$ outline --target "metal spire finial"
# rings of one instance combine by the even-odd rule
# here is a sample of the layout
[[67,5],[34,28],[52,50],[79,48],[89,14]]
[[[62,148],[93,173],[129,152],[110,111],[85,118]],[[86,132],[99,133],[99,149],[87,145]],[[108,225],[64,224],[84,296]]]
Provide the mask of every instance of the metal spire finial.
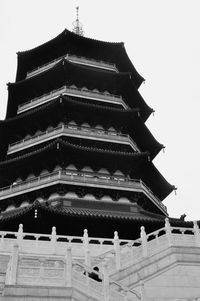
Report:
[[77,13],[77,19],[75,20],[79,20],[79,6],[76,7]]
[[84,34],[83,27],[82,29],[82,24],[79,20],[79,6],[77,6],[76,9],[76,21],[73,22],[73,26],[72,31],[77,34],[83,36]]

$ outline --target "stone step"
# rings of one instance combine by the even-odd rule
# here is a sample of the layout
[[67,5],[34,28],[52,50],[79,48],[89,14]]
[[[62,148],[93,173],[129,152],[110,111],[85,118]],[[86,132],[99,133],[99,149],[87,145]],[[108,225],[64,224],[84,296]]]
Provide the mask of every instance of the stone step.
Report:
[[34,286],[14,285],[6,285],[4,289],[4,291],[3,296],[0,296],[0,301],[25,301],[23,300],[32,301],[57,301],[55,300],[62,301],[96,301],[96,299],[92,298],[81,292],[73,288],[61,287]]

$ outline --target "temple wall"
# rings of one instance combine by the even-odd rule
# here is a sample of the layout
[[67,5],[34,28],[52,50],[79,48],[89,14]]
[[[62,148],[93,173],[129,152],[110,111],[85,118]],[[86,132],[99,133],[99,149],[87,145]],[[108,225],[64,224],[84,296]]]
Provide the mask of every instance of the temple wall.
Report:
[[199,261],[197,261],[195,266],[195,262],[191,263],[178,263],[177,266],[173,267],[167,271],[163,271],[160,275],[153,277],[146,282],[145,288],[147,296],[153,300],[157,300],[162,301],[166,300],[173,300],[177,298],[179,300],[189,300],[196,299],[200,294],[200,270]]
[[131,287],[139,291],[141,279],[144,284],[145,295],[148,301],[177,301],[182,300],[186,301],[197,300],[200,295],[200,249],[197,247],[170,247],[165,250],[154,255],[146,258],[119,272],[114,275],[115,279],[127,287]]

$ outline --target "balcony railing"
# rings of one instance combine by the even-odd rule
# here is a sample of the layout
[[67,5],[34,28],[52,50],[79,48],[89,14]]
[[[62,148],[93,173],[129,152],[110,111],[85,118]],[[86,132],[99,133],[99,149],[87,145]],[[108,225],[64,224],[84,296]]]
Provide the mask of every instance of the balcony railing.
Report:
[[87,127],[85,126],[79,127],[75,125],[65,124],[67,125],[61,125],[55,128],[42,132],[36,136],[21,140],[16,142],[9,145],[7,153],[8,155],[13,153],[30,147],[47,141],[51,139],[56,138],[60,136],[65,136],[81,138],[108,142],[117,143],[128,145],[132,147],[134,151],[140,152],[139,148],[129,135],[118,133],[114,131],[109,130],[107,131],[94,128]]
[[145,194],[163,213],[167,215],[167,211],[166,208],[152,191],[146,186],[142,180],[134,179],[129,179],[122,177],[113,176],[109,176],[106,174],[98,173],[96,174],[89,172],[86,173],[69,170],[65,170],[61,169],[61,170],[56,171],[39,176],[20,183],[14,183],[13,185],[1,188],[0,191],[0,200],[12,197],[43,188],[57,184],[80,185],[91,187],[96,187],[110,189],[114,189],[126,191],[141,192]]
[[60,57],[50,62],[32,70],[28,72],[26,78],[29,78],[41,73],[49,69],[63,59],[66,59],[71,62],[83,65],[110,71],[117,72],[119,72],[118,71],[115,64],[103,61],[96,60],[78,56],[67,54],[67,55]]
[[128,107],[123,100],[121,96],[111,94],[108,92],[100,92],[97,90],[89,90],[86,88],[78,88],[74,86],[62,86],[62,87],[52,91],[50,93],[44,94],[39,97],[30,100],[30,101],[23,103],[18,106],[18,110],[17,112],[18,114],[26,111],[35,107],[39,106],[56,98],[60,95],[65,95],[72,96],[85,99],[89,99],[97,101],[102,102],[110,103],[118,105],[123,106],[123,108],[127,109]]
[[[87,250],[89,249],[93,257],[99,256],[113,250],[114,246],[114,235],[113,238],[93,237],[89,236],[86,228],[82,236],[60,235],[56,234],[56,228],[53,226],[51,234],[33,233],[28,233],[23,231],[22,225],[20,225],[18,232],[4,231],[0,231],[0,252],[8,253],[13,251],[13,245],[18,244],[22,252],[31,254],[52,255],[61,256],[66,254],[66,245],[70,244],[72,252],[72,256],[75,258],[81,258],[85,261],[87,261]],[[119,243],[120,247],[132,242],[132,240],[123,239],[119,239]]]

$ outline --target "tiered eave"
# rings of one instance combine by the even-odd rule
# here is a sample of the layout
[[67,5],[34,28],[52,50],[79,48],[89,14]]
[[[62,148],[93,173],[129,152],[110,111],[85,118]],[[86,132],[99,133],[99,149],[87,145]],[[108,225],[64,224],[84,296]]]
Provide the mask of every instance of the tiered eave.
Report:
[[[0,194],[1,208],[0,224],[8,221],[9,227],[16,220],[26,224],[30,231],[42,225],[43,218],[46,224],[45,228],[47,232],[53,223],[62,233],[61,226],[65,219],[77,234],[84,223],[84,227],[93,229],[93,235],[99,235],[100,225],[105,218],[104,236],[108,236],[108,229],[116,230],[116,226],[123,234],[135,224],[138,232],[141,220],[149,223],[151,216],[154,221],[150,229],[154,229],[168,215],[166,208],[161,202],[174,189],[157,170],[152,161],[163,147],[153,136],[144,123],[153,111],[137,90],[144,79],[138,73],[128,57],[123,43],[110,43],[81,37],[65,29],[60,35],[48,42],[31,50],[18,53],[18,62],[16,82],[8,84],[8,102],[6,120],[0,122],[0,138],[3,142],[1,147],[0,162]],[[35,210],[38,211],[38,221],[27,222]]]

